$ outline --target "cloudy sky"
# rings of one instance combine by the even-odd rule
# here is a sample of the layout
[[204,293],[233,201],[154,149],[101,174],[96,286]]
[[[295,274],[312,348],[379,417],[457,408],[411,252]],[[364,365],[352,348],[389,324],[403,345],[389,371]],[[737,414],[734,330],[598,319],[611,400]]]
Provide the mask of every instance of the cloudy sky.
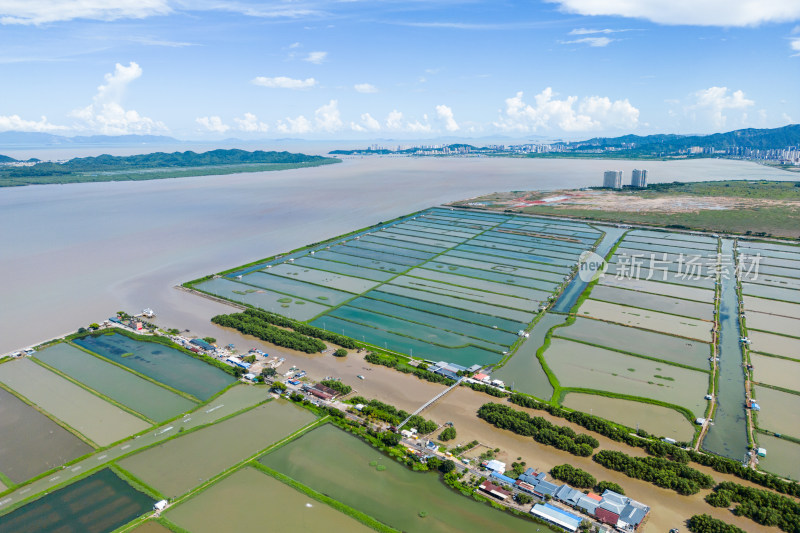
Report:
[[776,127],[800,121],[800,0],[345,0],[333,1],[299,0],[0,0],[0,130],[42,131],[67,135],[146,133],[171,135],[182,139],[259,138],[359,139],[511,136],[515,138],[581,138],[632,133],[706,133],[748,127]]

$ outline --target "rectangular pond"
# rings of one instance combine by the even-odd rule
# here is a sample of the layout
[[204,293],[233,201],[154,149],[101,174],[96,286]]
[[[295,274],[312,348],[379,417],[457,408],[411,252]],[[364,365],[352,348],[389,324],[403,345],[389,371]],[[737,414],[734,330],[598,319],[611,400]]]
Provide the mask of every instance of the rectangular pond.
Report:
[[708,289],[685,286],[666,282],[625,277],[606,275],[600,279],[600,284],[623,288],[678,298],[708,303],[714,301],[714,290]]
[[28,359],[21,359],[0,366],[0,381],[52,415],[100,446],[105,446],[148,428],[151,425],[142,419],[127,412],[63,378]]
[[136,490],[120,478],[110,469],[106,468],[58,490],[0,517],[0,531],[20,533],[103,533],[112,531],[118,528],[152,509],[155,500],[149,496]]
[[168,510],[165,517],[182,528],[193,533],[210,533],[260,531],[264,529],[267,516],[269,531],[336,531],[360,533],[367,533],[373,530],[354,519],[284,484],[272,477],[253,468],[244,468],[177,506]]
[[435,263],[469,268],[470,270],[474,270],[491,273],[497,275],[512,275],[516,278],[528,279],[556,284],[562,282],[566,276],[557,273],[503,264],[491,261],[481,261],[469,259],[447,254],[437,257]]
[[394,274],[410,269],[412,265],[405,265],[394,262],[381,261],[373,259],[350,255],[332,251],[325,250],[316,253],[314,258],[338,262],[360,267],[373,269]]
[[680,413],[675,410],[652,404],[590,394],[574,393],[568,393],[562,402],[564,406],[618,423],[634,429],[638,427],[654,435],[661,437],[669,437],[681,442],[691,442],[694,434],[694,428],[691,422]]
[[[796,337],[800,336],[800,314],[795,318],[752,311],[746,313],[746,325],[748,330],[754,329],[772,333]],[[797,358],[800,358],[800,354],[797,354]]]
[[750,349],[754,351],[794,358],[800,358],[800,338],[791,337],[753,330],[754,331],[748,331],[748,336],[751,342]]
[[563,387],[585,388],[658,400],[687,408],[697,416],[703,416],[707,403],[703,396],[708,392],[709,374],[691,370],[570,341],[556,338],[544,353],[545,359]]
[[215,278],[195,285],[195,289],[223,298],[274,312],[280,311],[282,315],[299,320],[306,320],[324,311],[329,307],[319,302],[313,302],[306,300],[288,297],[284,294],[249,285],[224,278]]
[[362,278],[349,276],[292,264],[281,264],[273,267],[269,270],[269,274],[280,276],[322,286],[352,293],[359,293],[364,292],[374,287],[380,283]]
[[296,431],[314,420],[314,414],[285,400],[274,400],[226,420],[168,441],[122,460],[119,465],[171,499],[185,493],[230,467]]
[[300,298],[329,305],[337,305],[353,297],[353,293],[341,291],[317,285],[262,272],[254,272],[242,278],[242,282],[252,286],[259,287],[281,293],[287,296]]
[[547,298],[552,291],[521,287],[510,284],[504,282],[481,279],[473,277],[468,277],[438,270],[419,267],[407,273],[406,276],[412,276],[437,281],[451,285],[460,286],[500,294],[539,301]]
[[35,409],[0,387],[0,472],[16,483],[20,483],[50,469],[54,468],[92,451],[92,447]]
[[462,276],[467,278],[466,283],[469,283],[470,278],[499,283],[509,286],[521,287],[540,290],[547,292],[553,292],[557,286],[557,283],[534,279],[497,271],[476,269],[437,261],[431,261],[414,270],[419,271],[424,269],[429,270],[446,272],[458,276]]
[[[418,278],[410,276],[416,271],[412,271],[407,275],[400,276],[391,281],[391,286],[408,287],[446,296],[476,301],[482,303],[530,312],[536,311],[540,302],[510,295],[499,294],[463,286],[457,286],[438,281]],[[385,290],[386,285],[382,285],[380,290]],[[547,294],[542,293],[546,299]]]
[[659,295],[603,285],[596,285],[591,292],[592,299],[634,307],[652,310],[671,314],[706,320],[713,320],[714,306],[712,302],[706,303],[680,299]]
[[761,409],[757,414],[757,424],[759,428],[786,435],[796,438],[800,438],[800,395],[785,392],[761,386],[754,386],[755,398]]
[[394,274],[368,268],[312,257],[303,257],[295,260],[295,265],[303,266],[319,270],[332,272],[381,282],[390,279]]
[[748,311],[755,311],[777,316],[781,316],[794,319],[800,316],[800,304],[796,304],[785,302],[779,302],[762,298],[744,295],[743,298],[745,309]]
[[116,363],[142,374],[154,380],[191,395],[204,401],[235,381],[233,376],[200,360],[194,358],[176,349],[158,343],[139,341],[121,334],[88,336],[73,340],[73,342]]
[[709,370],[711,353],[709,344],[698,341],[686,339],[592,319],[577,317],[574,324],[554,330],[554,336],[575,340],[606,347],[610,349],[627,352],[690,366],[704,370]]
[[702,320],[639,309],[630,308],[622,305],[614,304],[588,299],[583,303],[578,311],[580,315],[601,320],[630,326],[706,342],[711,342],[711,335],[712,323]]
[[60,343],[35,353],[35,358],[43,362],[94,390],[135,411],[154,421],[161,422],[193,409],[196,403],[167,389],[79,349],[66,343]]
[[[450,489],[440,482],[436,474],[413,472],[354,437],[331,425],[325,425],[259,459],[263,464],[313,489],[367,514],[401,531],[452,532],[518,532],[546,530],[545,526],[514,517],[477,502]],[[372,465],[384,465],[381,470]]]
[[472,345],[454,348],[435,345],[428,342],[390,332],[367,325],[338,318],[330,315],[326,315],[311,322],[312,325],[368,343],[407,355],[434,361],[446,361],[468,367],[474,364],[484,365],[494,363],[502,357],[500,353],[491,351]]
[[775,474],[779,476],[788,478],[796,481],[800,479],[800,461],[797,460],[800,455],[800,444],[784,439],[775,437],[771,435],[759,434],[757,436],[759,447],[764,447],[767,451],[766,457],[758,458],[758,465],[759,469]]
[[800,380],[797,379],[800,374],[800,361],[791,360],[750,352],[750,360],[753,367],[753,380],[757,382],[782,388],[800,392]]

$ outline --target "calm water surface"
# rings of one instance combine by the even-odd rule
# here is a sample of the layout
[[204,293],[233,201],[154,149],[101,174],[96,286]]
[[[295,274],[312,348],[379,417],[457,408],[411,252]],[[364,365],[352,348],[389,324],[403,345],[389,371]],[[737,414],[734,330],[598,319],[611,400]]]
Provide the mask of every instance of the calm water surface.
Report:
[[[163,323],[194,330],[206,327],[208,318],[228,307],[174,290],[176,284],[436,204],[501,190],[544,189],[596,185],[606,168],[621,168],[626,174],[643,163],[632,161],[570,160],[377,158],[348,160],[338,165],[281,172],[130,182],[32,186],[0,189],[0,295],[1,353],[43,341],[105,318],[118,310],[139,311],[147,306],[155,309]],[[720,160],[646,162],[651,181],[696,180],[736,178],[795,179],[792,174],[749,163]]]

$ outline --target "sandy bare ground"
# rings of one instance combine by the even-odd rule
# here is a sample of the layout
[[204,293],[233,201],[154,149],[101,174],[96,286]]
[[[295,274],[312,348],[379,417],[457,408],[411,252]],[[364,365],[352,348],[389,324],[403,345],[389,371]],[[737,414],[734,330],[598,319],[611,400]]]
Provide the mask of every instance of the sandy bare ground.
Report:
[[624,192],[563,190],[542,192],[538,191],[507,193],[497,193],[469,200],[465,203],[490,201],[494,207],[517,208],[535,205],[548,205],[565,208],[580,208],[619,212],[672,213],[687,213],[708,210],[732,210],[748,208],[781,206],[800,207],[800,202],[794,201],[707,196],[703,197],[687,195],[673,195],[656,198],[646,198]]

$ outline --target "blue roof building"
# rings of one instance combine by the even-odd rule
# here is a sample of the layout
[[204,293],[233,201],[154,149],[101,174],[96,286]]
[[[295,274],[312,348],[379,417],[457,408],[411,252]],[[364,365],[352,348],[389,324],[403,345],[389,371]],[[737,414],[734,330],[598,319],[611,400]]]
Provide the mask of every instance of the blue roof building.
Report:
[[493,472],[490,474],[490,478],[493,478],[510,485],[514,485],[515,481],[514,479],[504,475],[497,472]]
[[535,504],[530,512],[534,515],[548,522],[559,526],[570,532],[576,532],[582,521],[581,518],[549,504]]
[[201,339],[193,339],[189,342],[205,350],[210,351],[214,351],[215,347],[209,343]]

